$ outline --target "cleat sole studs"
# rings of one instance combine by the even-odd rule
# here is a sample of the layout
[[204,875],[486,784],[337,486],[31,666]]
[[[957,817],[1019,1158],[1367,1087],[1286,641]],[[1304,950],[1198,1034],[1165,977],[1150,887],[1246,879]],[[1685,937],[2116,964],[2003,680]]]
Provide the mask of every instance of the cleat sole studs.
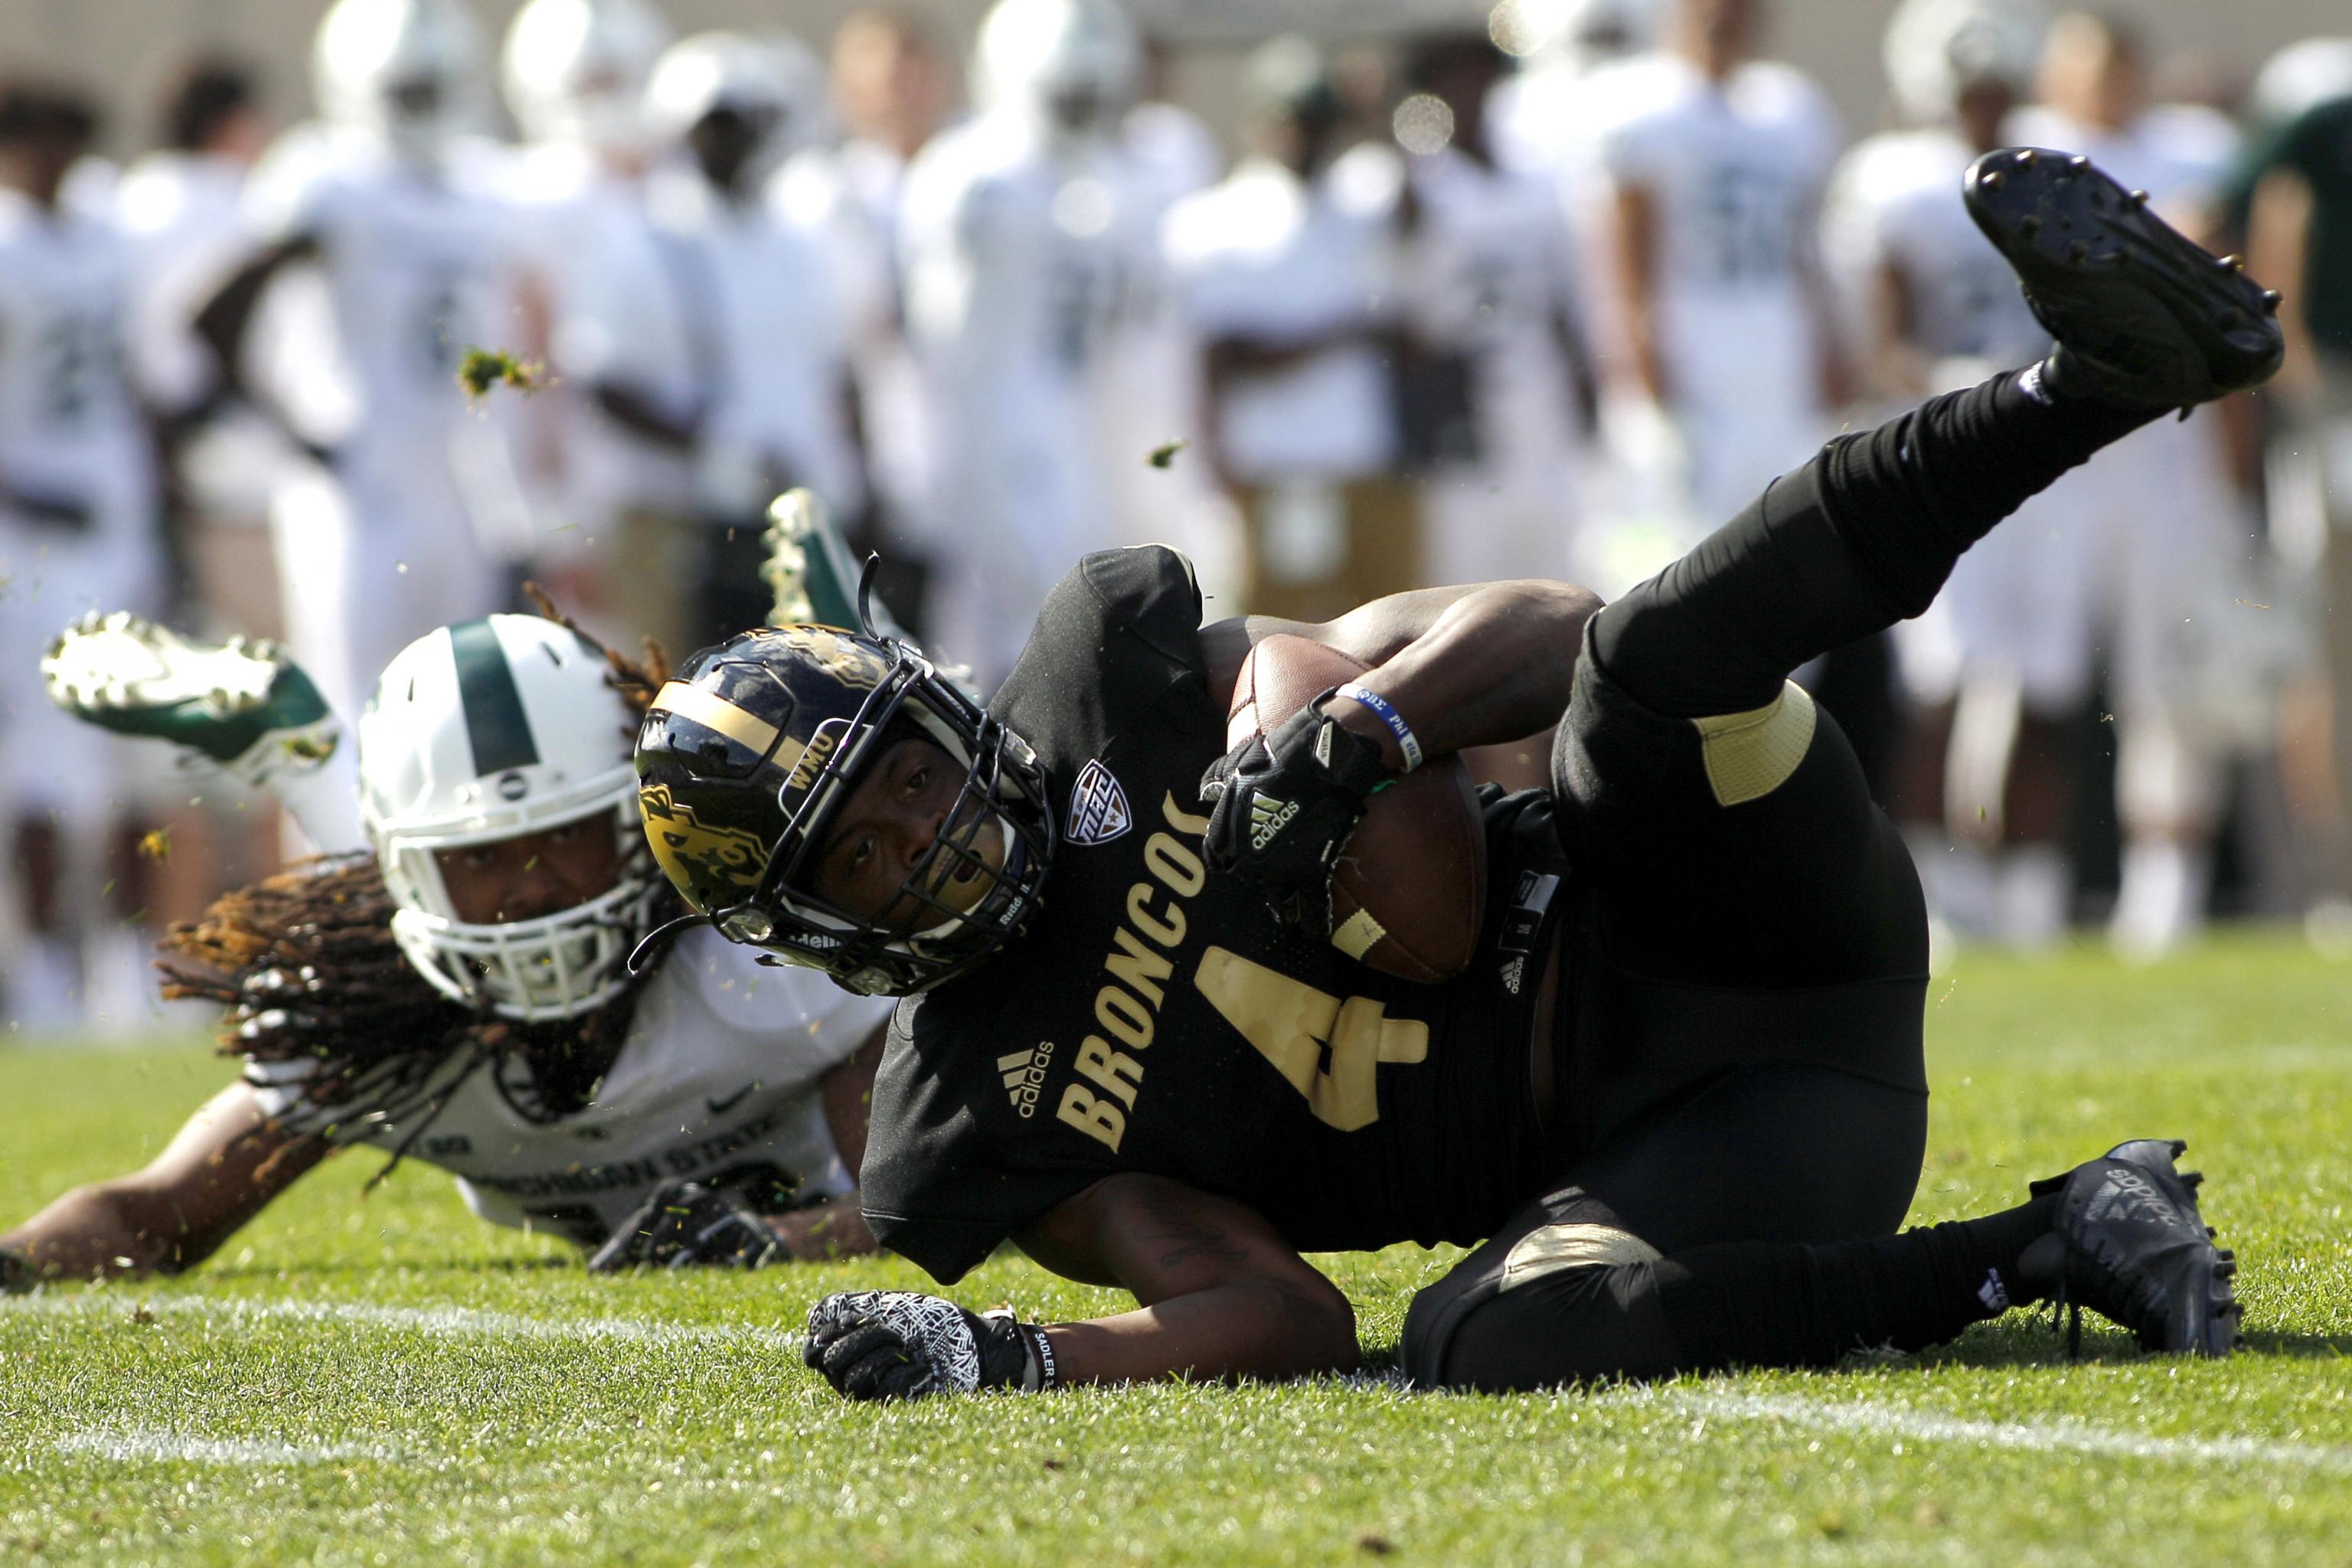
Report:
[[2038,160],[2038,150],[2032,148],[2026,148],[2018,153],[2014,160],[2019,167],[2032,167]]
[[2128,192],[2128,197],[2132,205],[2137,207],[2146,205],[2149,199],[2149,194],[2145,190],[2137,189]]
[[2071,245],[2066,257],[2070,262],[2079,264],[2087,260],[2090,253],[2090,247],[2086,241],[2077,240]]
[[2005,175],[2000,170],[1993,170],[1986,173],[1981,178],[1981,183],[1985,187],[1998,189],[2004,182]]
[[2242,271],[2244,264],[2242,255],[2231,254],[2217,258],[2217,265],[2223,270],[2233,272]]

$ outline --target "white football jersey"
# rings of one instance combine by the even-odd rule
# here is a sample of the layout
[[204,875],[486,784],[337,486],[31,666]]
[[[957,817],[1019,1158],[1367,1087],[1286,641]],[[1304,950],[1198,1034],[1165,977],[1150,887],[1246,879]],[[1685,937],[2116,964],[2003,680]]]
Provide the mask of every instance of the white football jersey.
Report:
[[68,206],[49,213],[15,192],[0,192],[0,478],[12,487],[87,509],[95,534],[82,534],[80,542],[110,550],[140,547],[152,481],[143,416],[130,379],[126,342],[132,297],[130,246],[112,222]]
[[1055,145],[1016,114],[986,115],[939,136],[912,163],[902,195],[899,255],[908,336],[924,377],[936,440],[932,510],[961,590],[944,604],[940,645],[976,667],[985,683],[1008,668],[1048,590],[1080,553],[1130,542],[1108,502],[1103,464],[1145,458],[1106,452],[1104,411],[1116,362],[1158,296],[1158,192],[1119,144]]
[[1832,182],[1825,224],[1829,249],[1853,296],[1865,298],[1880,268],[1891,268],[1903,279],[1910,300],[1913,345],[1936,360],[1969,360],[2010,367],[2029,363],[2048,350],[2049,338],[2026,304],[2012,270],[1967,215],[1960,181],[1975,153],[1961,138],[1944,129],[1885,133],[1864,141],[1847,154]]
[[1419,207],[1419,226],[1406,246],[1402,294],[1412,323],[1424,342],[1470,356],[1481,462],[1532,450],[1559,452],[1575,439],[1570,401],[1570,374],[1560,329],[1579,324],[1577,267],[1561,196],[1556,183],[1525,170],[1484,165],[1452,149],[1407,160],[1408,178]]
[[390,1150],[417,1133],[408,1155],[451,1172],[469,1209],[495,1225],[555,1231],[586,1247],[601,1244],[663,1184],[690,1177],[767,1209],[781,1192],[794,1207],[852,1192],[856,1175],[843,1165],[823,1111],[819,1084],[887,1020],[891,999],[854,996],[813,970],[758,966],[754,952],[704,929],[687,933],[640,993],[626,1039],[591,1105],[565,1116],[537,1115],[528,1067],[514,1059],[497,1060],[463,1075],[457,1062],[444,1069],[446,1100],[420,1132],[413,1120],[374,1121],[302,1103],[296,1089],[308,1063],[249,1063],[245,1073],[266,1111],[295,1129]]
[[255,173],[247,195],[248,217],[264,243],[303,235],[315,239],[329,301],[342,407],[334,411],[346,427],[327,433],[351,463],[397,489],[399,469],[422,447],[439,449],[471,412],[456,375],[468,348],[511,349],[518,346],[512,291],[526,237],[513,205],[495,188],[498,163],[483,150],[432,173],[403,163],[369,137],[303,127],[289,133]]
[[1825,98],[1802,74],[1779,62],[1751,62],[1715,84],[1682,58],[1658,54],[1612,71],[1611,120],[1600,136],[1601,158],[1615,183],[1645,187],[1655,202],[1659,337],[1680,399],[1727,407],[1792,397],[1812,403],[1818,351],[1805,284],[1805,263],[1814,243],[1820,195],[1837,150],[1840,130]]
[[[695,171],[672,165],[648,176],[642,231],[597,258],[567,308],[559,361],[572,376],[619,380],[682,417],[701,416],[711,433],[757,451],[845,514],[864,499],[842,407],[848,345],[838,280],[821,231],[764,199],[731,205]],[[645,502],[682,509],[692,505],[691,465],[677,456],[644,453]]]

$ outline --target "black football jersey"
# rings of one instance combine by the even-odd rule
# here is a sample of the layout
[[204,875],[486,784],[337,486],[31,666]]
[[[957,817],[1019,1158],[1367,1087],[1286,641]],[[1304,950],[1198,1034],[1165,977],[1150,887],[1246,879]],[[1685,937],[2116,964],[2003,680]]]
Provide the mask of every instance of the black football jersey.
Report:
[[900,1004],[877,1079],[861,1192],[868,1222],[882,1243],[951,1283],[1030,1220],[1099,1179],[1119,1172],[1154,1173],[1238,1201],[1268,1217],[1300,1251],[1372,1248],[1404,1239],[1477,1241],[1545,1174],[1545,1153],[1527,1078],[1533,973],[1557,879],[1525,871],[1524,846],[1551,844],[1546,795],[1487,795],[1491,892],[1477,959],[1456,981],[1433,987],[1390,977],[1278,924],[1257,890],[1205,864],[1200,776],[1223,749],[1224,692],[1211,692],[1199,642],[1201,598],[1181,554],[1150,546],[1089,555],[1055,590],[992,710],[1034,746],[1051,781],[1064,837],[1031,930],[973,974]]

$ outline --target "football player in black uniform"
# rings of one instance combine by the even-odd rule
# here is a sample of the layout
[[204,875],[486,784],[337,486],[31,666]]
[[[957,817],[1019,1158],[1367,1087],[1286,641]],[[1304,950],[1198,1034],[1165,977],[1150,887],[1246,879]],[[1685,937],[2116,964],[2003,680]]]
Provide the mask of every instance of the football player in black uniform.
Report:
[[[2128,1142],[1996,1215],[1898,1235],[1925,1147],[1925,921],[1916,874],[1833,721],[1785,676],[1806,659],[1925,609],[1959,554],[2028,496],[2149,419],[2262,382],[2279,363],[2274,299],[2173,233],[2083,160],[2017,149],[1971,170],[1969,200],[2059,342],[2049,358],[1831,445],[1681,561],[1607,608],[1576,587],[1522,582],[1402,594],[1315,627],[1253,619],[1204,626],[1186,563],[1157,547],[1090,555],[1055,589],[1013,674],[983,710],[904,646],[814,626],[751,632],[696,657],[657,696],[639,737],[641,801],[655,851],[702,919],[859,989],[905,994],[877,1079],[863,1203],[874,1234],[950,1284],[1008,1239],[1056,1273],[1130,1289],[1139,1310],[1099,1321],[1035,1326],[908,1291],[835,1295],[813,1310],[807,1356],[843,1393],[864,1398],[1162,1376],[1284,1376],[1352,1367],[1359,1354],[1350,1304],[1301,1254],[1444,1239],[1483,1244],[1412,1304],[1402,1359],[1420,1383],[1494,1389],[1738,1364],[1822,1365],[1859,1346],[1924,1347],[2026,1300],[2090,1305],[2160,1349],[2224,1354],[2235,1341],[2234,1263],[2210,1242],[2173,1143]],[[1471,969],[1440,986],[1396,981],[1357,962],[1329,926],[1328,872],[1374,787],[1428,758],[1542,732],[1556,721],[1550,789],[1486,797],[1492,889]],[[1274,631],[1315,637],[1371,667],[1267,735],[1221,757],[1229,696],[1249,648]]]

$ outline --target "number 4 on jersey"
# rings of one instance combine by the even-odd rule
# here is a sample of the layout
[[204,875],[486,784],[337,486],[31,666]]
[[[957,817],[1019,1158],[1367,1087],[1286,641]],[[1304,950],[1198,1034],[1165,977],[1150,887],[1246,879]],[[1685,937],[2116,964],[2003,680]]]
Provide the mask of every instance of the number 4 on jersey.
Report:
[[1341,999],[1214,945],[1204,953],[1194,983],[1203,995],[1307,1100],[1316,1118],[1342,1131],[1355,1131],[1378,1121],[1377,1067],[1381,1062],[1413,1064],[1427,1058],[1428,1027],[1423,1021],[1386,1018],[1383,1003],[1360,995]]

